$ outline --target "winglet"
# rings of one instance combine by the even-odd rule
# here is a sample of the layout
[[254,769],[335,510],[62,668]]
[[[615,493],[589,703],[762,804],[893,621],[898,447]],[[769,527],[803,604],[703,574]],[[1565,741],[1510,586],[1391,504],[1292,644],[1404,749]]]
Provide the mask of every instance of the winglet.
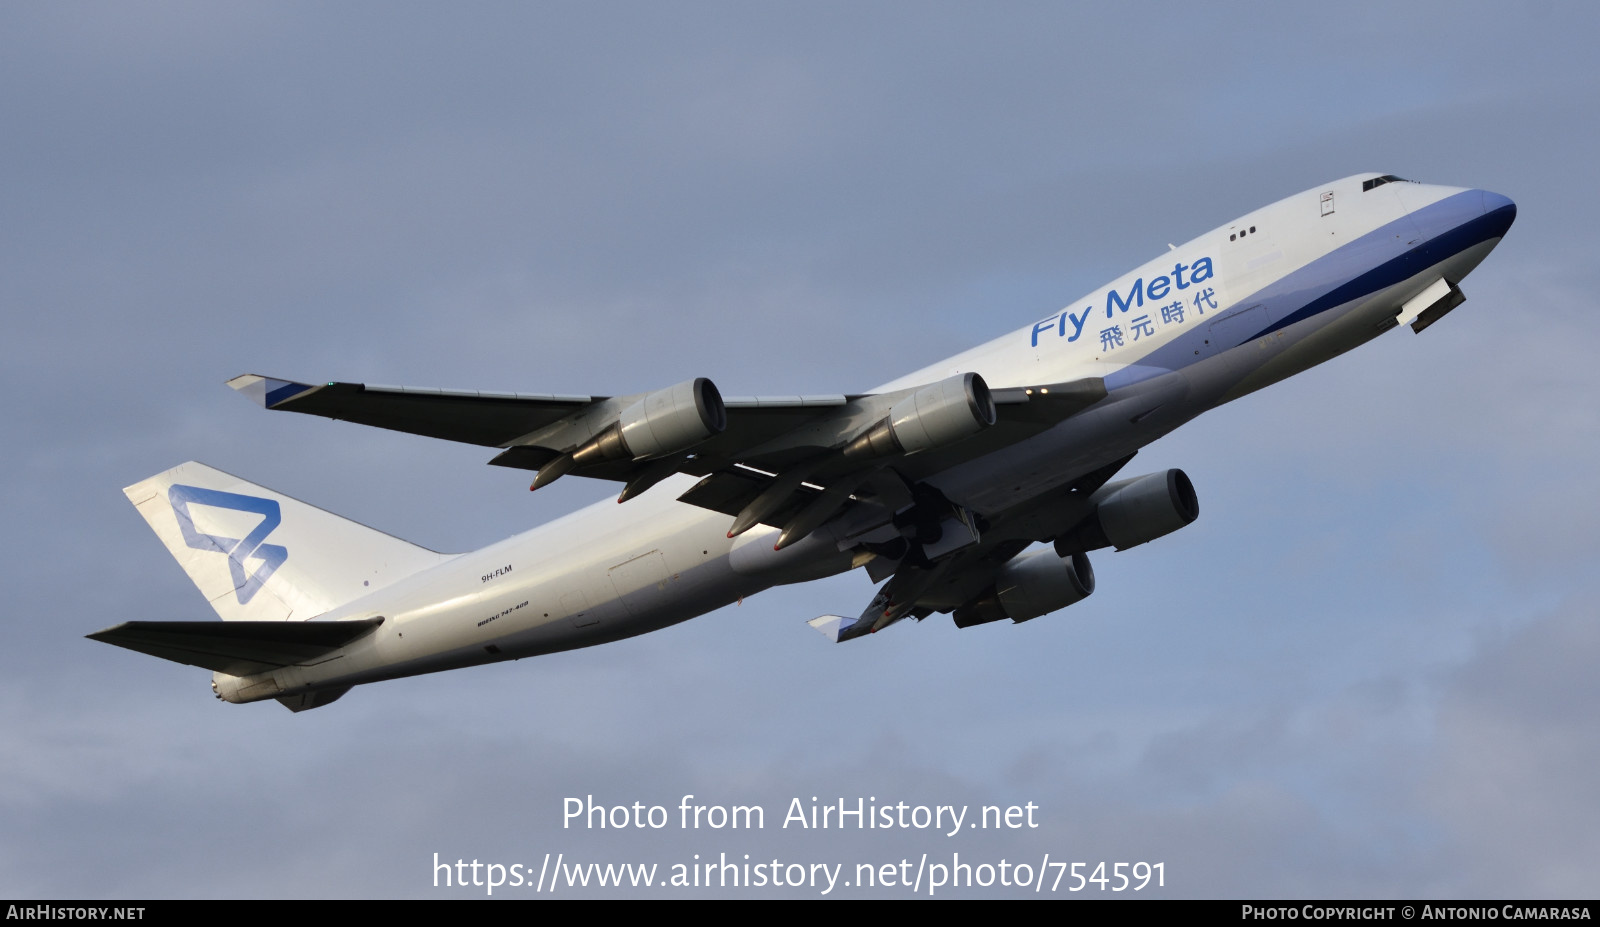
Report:
[[258,404],[269,409],[282,402],[317,387],[306,384],[254,375],[242,375],[227,381],[227,385]]
[[836,643],[840,641],[840,636],[845,629],[856,623],[857,619],[853,619],[834,615],[825,615],[810,620],[806,623]]

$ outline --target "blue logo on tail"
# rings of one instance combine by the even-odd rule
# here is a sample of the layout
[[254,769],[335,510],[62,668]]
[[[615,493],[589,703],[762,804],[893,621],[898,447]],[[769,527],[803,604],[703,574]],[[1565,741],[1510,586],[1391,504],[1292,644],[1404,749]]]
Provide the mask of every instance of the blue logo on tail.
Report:
[[[176,484],[169,489],[169,501],[175,514],[185,542],[193,549],[215,551],[227,555],[237,597],[240,604],[248,604],[264,583],[287,558],[287,549],[281,546],[261,543],[281,522],[280,505],[274,500]],[[262,515],[262,521],[242,539],[199,533],[188,510],[190,503]],[[250,558],[261,560],[261,566],[252,574],[246,574],[245,561]]]

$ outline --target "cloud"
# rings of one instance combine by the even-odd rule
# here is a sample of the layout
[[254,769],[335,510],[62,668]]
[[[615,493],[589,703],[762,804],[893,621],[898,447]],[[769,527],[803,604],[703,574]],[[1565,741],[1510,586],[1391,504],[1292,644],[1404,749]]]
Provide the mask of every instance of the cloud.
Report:
[[[1151,17],[1045,5],[977,15],[963,6],[491,8],[468,20],[441,9],[144,5],[71,11],[17,7],[0,12],[0,114],[12,129],[0,143],[4,409],[3,663],[0,884],[16,896],[433,896],[431,855],[533,862],[551,849],[598,861],[680,862],[696,853],[878,862],[937,855],[1166,862],[1167,896],[1592,895],[1593,635],[1584,612],[1594,537],[1593,227],[1594,75],[1585,69],[1592,14],[1567,8],[1206,12]],[[605,488],[566,480],[535,493],[476,449],[257,410],[220,385],[239,372],[482,388],[623,393],[709,374],[730,394],[861,390],[1042,316],[1226,217],[1326,179],[1370,168],[1505,191],[1522,209],[1508,239],[1466,283],[1469,302],[1421,337],[1402,332],[1207,415],[1142,452],[1134,468],[1184,467],[1197,481],[1204,517],[1171,539],[1096,559],[1100,591],[1081,605],[1021,626],[956,630],[942,617],[834,648],[802,620],[862,607],[873,591],[863,575],[773,590],[680,626],[602,648],[366,687],[315,713],[215,703],[201,673],[81,639],[118,620],[208,618],[209,611],[117,490],[191,456],[428,545],[454,551],[493,542],[606,495]],[[795,796],[1039,807],[1041,827],[959,834],[590,832],[561,827],[562,800],[591,794],[604,803],[756,802],[777,818]]]

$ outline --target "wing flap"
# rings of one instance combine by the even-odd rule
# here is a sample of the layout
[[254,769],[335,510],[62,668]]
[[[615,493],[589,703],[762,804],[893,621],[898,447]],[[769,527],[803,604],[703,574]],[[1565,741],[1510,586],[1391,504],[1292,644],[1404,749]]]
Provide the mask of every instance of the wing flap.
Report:
[[313,663],[375,629],[384,619],[380,617],[361,620],[314,622],[250,621],[131,621],[91,634],[86,637],[160,658],[236,676],[245,676],[290,665]]
[[[709,475],[679,497],[680,501],[713,511],[737,517],[768,487],[774,482],[773,478],[750,471],[736,468]],[[782,529],[819,493],[816,489],[802,485],[776,507],[758,519],[759,523]]]

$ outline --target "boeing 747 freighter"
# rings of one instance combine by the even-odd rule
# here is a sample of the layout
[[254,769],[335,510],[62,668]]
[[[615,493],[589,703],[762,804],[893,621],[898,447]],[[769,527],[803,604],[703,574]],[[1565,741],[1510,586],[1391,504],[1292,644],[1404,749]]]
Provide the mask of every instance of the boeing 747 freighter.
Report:
[[566,476],[618,483],[618,496],[473,553],[438,554],[198,463],[187,463],[128,487],[127,495],[223,621],[131,621],[89,637],[210,670],[216,696],[233,703],[275,699],[296,711],[328,704],[359,684],[589,646],[661,629],[770,588],[864,568],[879,587],[863,611],[810,622],[835,641],[856,639],[904,619],[949,612],[961,628],[997,620],[1027,621],[1072,605],[1096,591],[1089,551],[1132,548],[1176,531],[1198,517],[1196,490],[1181,469],[1117,478],[1138,450],[1208,410],[1306,369],[1400,326],[1421,332],[1463,302],[1460,282],[1500,241],[1517,214],[1512,200],[1488,191],[1413,183],[1388,174],[1360,174],[1284,198],[1184,243],[1042,320],[859,395],[724,397],[706,377],[624,397],[498,393],[238,377],[229,385],[271,410],[300,412],[494,448],[493,464],[531,471],[534,490]]

